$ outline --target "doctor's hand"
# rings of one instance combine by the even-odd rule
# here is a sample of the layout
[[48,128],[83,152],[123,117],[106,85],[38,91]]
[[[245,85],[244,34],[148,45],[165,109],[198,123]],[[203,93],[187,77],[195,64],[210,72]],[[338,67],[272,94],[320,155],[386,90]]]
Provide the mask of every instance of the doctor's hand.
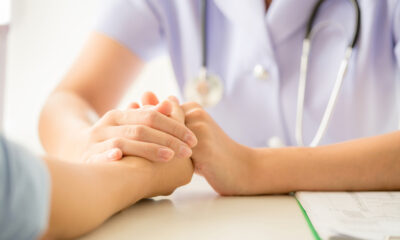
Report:
[[89,129],[84,132],[83,137],[87,139],[87,143],[83,148],[83,161],[88,162],[110,161],[119,160],[124,156],[135,156],[140,157],[157,162],[164,162],[169,161],[175,157],[184,159],[190,157],[192,153],[191,148],[197,144],[197,139],[191,130],[188,129],[183,123],[183,115],[180,123],[175,118],[177,110],[173,103],[168,100],[153,106],[148,106],[141,108],[132,107],[126,110],[112,110],[107,113]]
[[[209,184],[213,187],[215,191],[222,195],[244,195],[253,194],[249,190],[248,186],[251,179],[251,160],[254,159],[253,150],[237,143],[227,136],[217,124],[199,104],[195,103],[186,103],[181,106],[185,114],[185,123],[188,128],[192,130],[198,139],[198,143],[193,149],[192,160],[195,167],[195,172],[205,177]],[[143,105],[151,105],[158,102],[157,98],[151,93],[146,93],[143,98]],[[170,97],[169,99],[177,103],[176,98]],[[134,103],[131,105],[138,109],[138,104]]]
[[213,187],[215,191],[222,195],[245,195],[249,194],[248,190],[249,182],[251,175],[251,161],[253,152],[251,148],[241,145],[234,141],[228,136],[224,132],[204,109],[198,103],[186,103],[182,105],[185,114],[185,125],[194,132],[198,139],[198,143],[193,149],[192,160],[195,166],[195,172],[205,177],[209,184]]

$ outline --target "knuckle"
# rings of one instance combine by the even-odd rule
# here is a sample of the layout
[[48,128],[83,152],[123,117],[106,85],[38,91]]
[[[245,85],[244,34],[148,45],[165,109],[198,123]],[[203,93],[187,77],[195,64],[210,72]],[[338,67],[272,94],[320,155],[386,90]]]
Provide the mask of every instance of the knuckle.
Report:
[[128,126],[124,127],[123,135],[129,139],[136,139],[137,131],[136,127],[132,126]]
[[126,128],[126,132],[125,133],[127,137],[131,139],[136,140],[142,139],[145,131],[145,127],[140,125],[135,125],[137,126],[130,126]]
[[182,136],[184,134],[183,131],[184,133],[183,129],[182,131],[183,125],[181,125],[177,123],[175,124],[172,126],[171,125],[171,130],[174,135],[180,137],[178,136]]
[[165,141],[165,146],[170,147],[172,147],[176,145],[174,140],[173,137],[167,137]]
[[201,108],[196,108],[194,109],[187,114],[188,121],[189,119],[194,120],[201,121],[206,119],[207,115],[207,113]]
[[113,110],[108,111],[104,116],[105,119],[110,120],[116,119],[121,117],[122,115],[122,111],[117,109],[113,109]]
[[117,137],[113,138],[110,141],[110,147],[113,148],[120,148],[121,150],[123,142],[123,138]]
[[149,126],[153,126],[154,125],[156,120],[158,116],[157,112],[154,110],[149,110],[145,112],[144,120],[145,124]]
[[203,122],[196,122],[190,125],[190,129],[195,132],[203,132],[207,130],[207,124]]

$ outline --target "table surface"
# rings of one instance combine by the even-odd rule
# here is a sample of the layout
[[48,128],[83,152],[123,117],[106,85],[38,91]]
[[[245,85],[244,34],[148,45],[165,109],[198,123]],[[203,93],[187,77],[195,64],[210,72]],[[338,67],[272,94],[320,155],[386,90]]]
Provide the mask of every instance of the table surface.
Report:
[[191,183],[177,190],[170,196],[144,200],[115,215],[94,231],[80,238],[81,240],[132,239],[232,239],[314,239],[310,231],[299,207],[294,197],[287,195],[278,195],[243,197],[222,197],[216,194],[203,178],[195,175]]

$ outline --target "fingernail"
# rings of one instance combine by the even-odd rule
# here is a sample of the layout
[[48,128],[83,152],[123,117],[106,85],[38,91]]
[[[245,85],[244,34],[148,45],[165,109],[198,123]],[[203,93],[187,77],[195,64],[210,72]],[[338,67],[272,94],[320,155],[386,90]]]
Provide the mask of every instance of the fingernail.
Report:
[[111,160],[117,159],[119,154],[119,152],[120,150],[115,148],[111,150],[110,150],[107,155],[107,158]]
[[187,133],[184,137],[184,141],[190,146],[192,147],[196,145],[197,143],[197,139],[192,135],[194,134]]
[[192,150],[189,148],[185,146],[180,146],[179,151],[179,157],[183,158],[187,158],[191,156],[192,154]]
[[161,161],[168,161],[173,157],[174,153],[173,151],[167,148],[160,148],[158,151],[158,156]]

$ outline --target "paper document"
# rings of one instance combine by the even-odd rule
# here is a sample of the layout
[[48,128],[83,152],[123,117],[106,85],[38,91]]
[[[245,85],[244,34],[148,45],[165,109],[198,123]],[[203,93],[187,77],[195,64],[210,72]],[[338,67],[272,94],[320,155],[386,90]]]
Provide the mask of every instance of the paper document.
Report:
[[298,192],[295,196],[301,204],[313,226],[321,239],[375,239],[383,240],[400,239],[400,192]]

